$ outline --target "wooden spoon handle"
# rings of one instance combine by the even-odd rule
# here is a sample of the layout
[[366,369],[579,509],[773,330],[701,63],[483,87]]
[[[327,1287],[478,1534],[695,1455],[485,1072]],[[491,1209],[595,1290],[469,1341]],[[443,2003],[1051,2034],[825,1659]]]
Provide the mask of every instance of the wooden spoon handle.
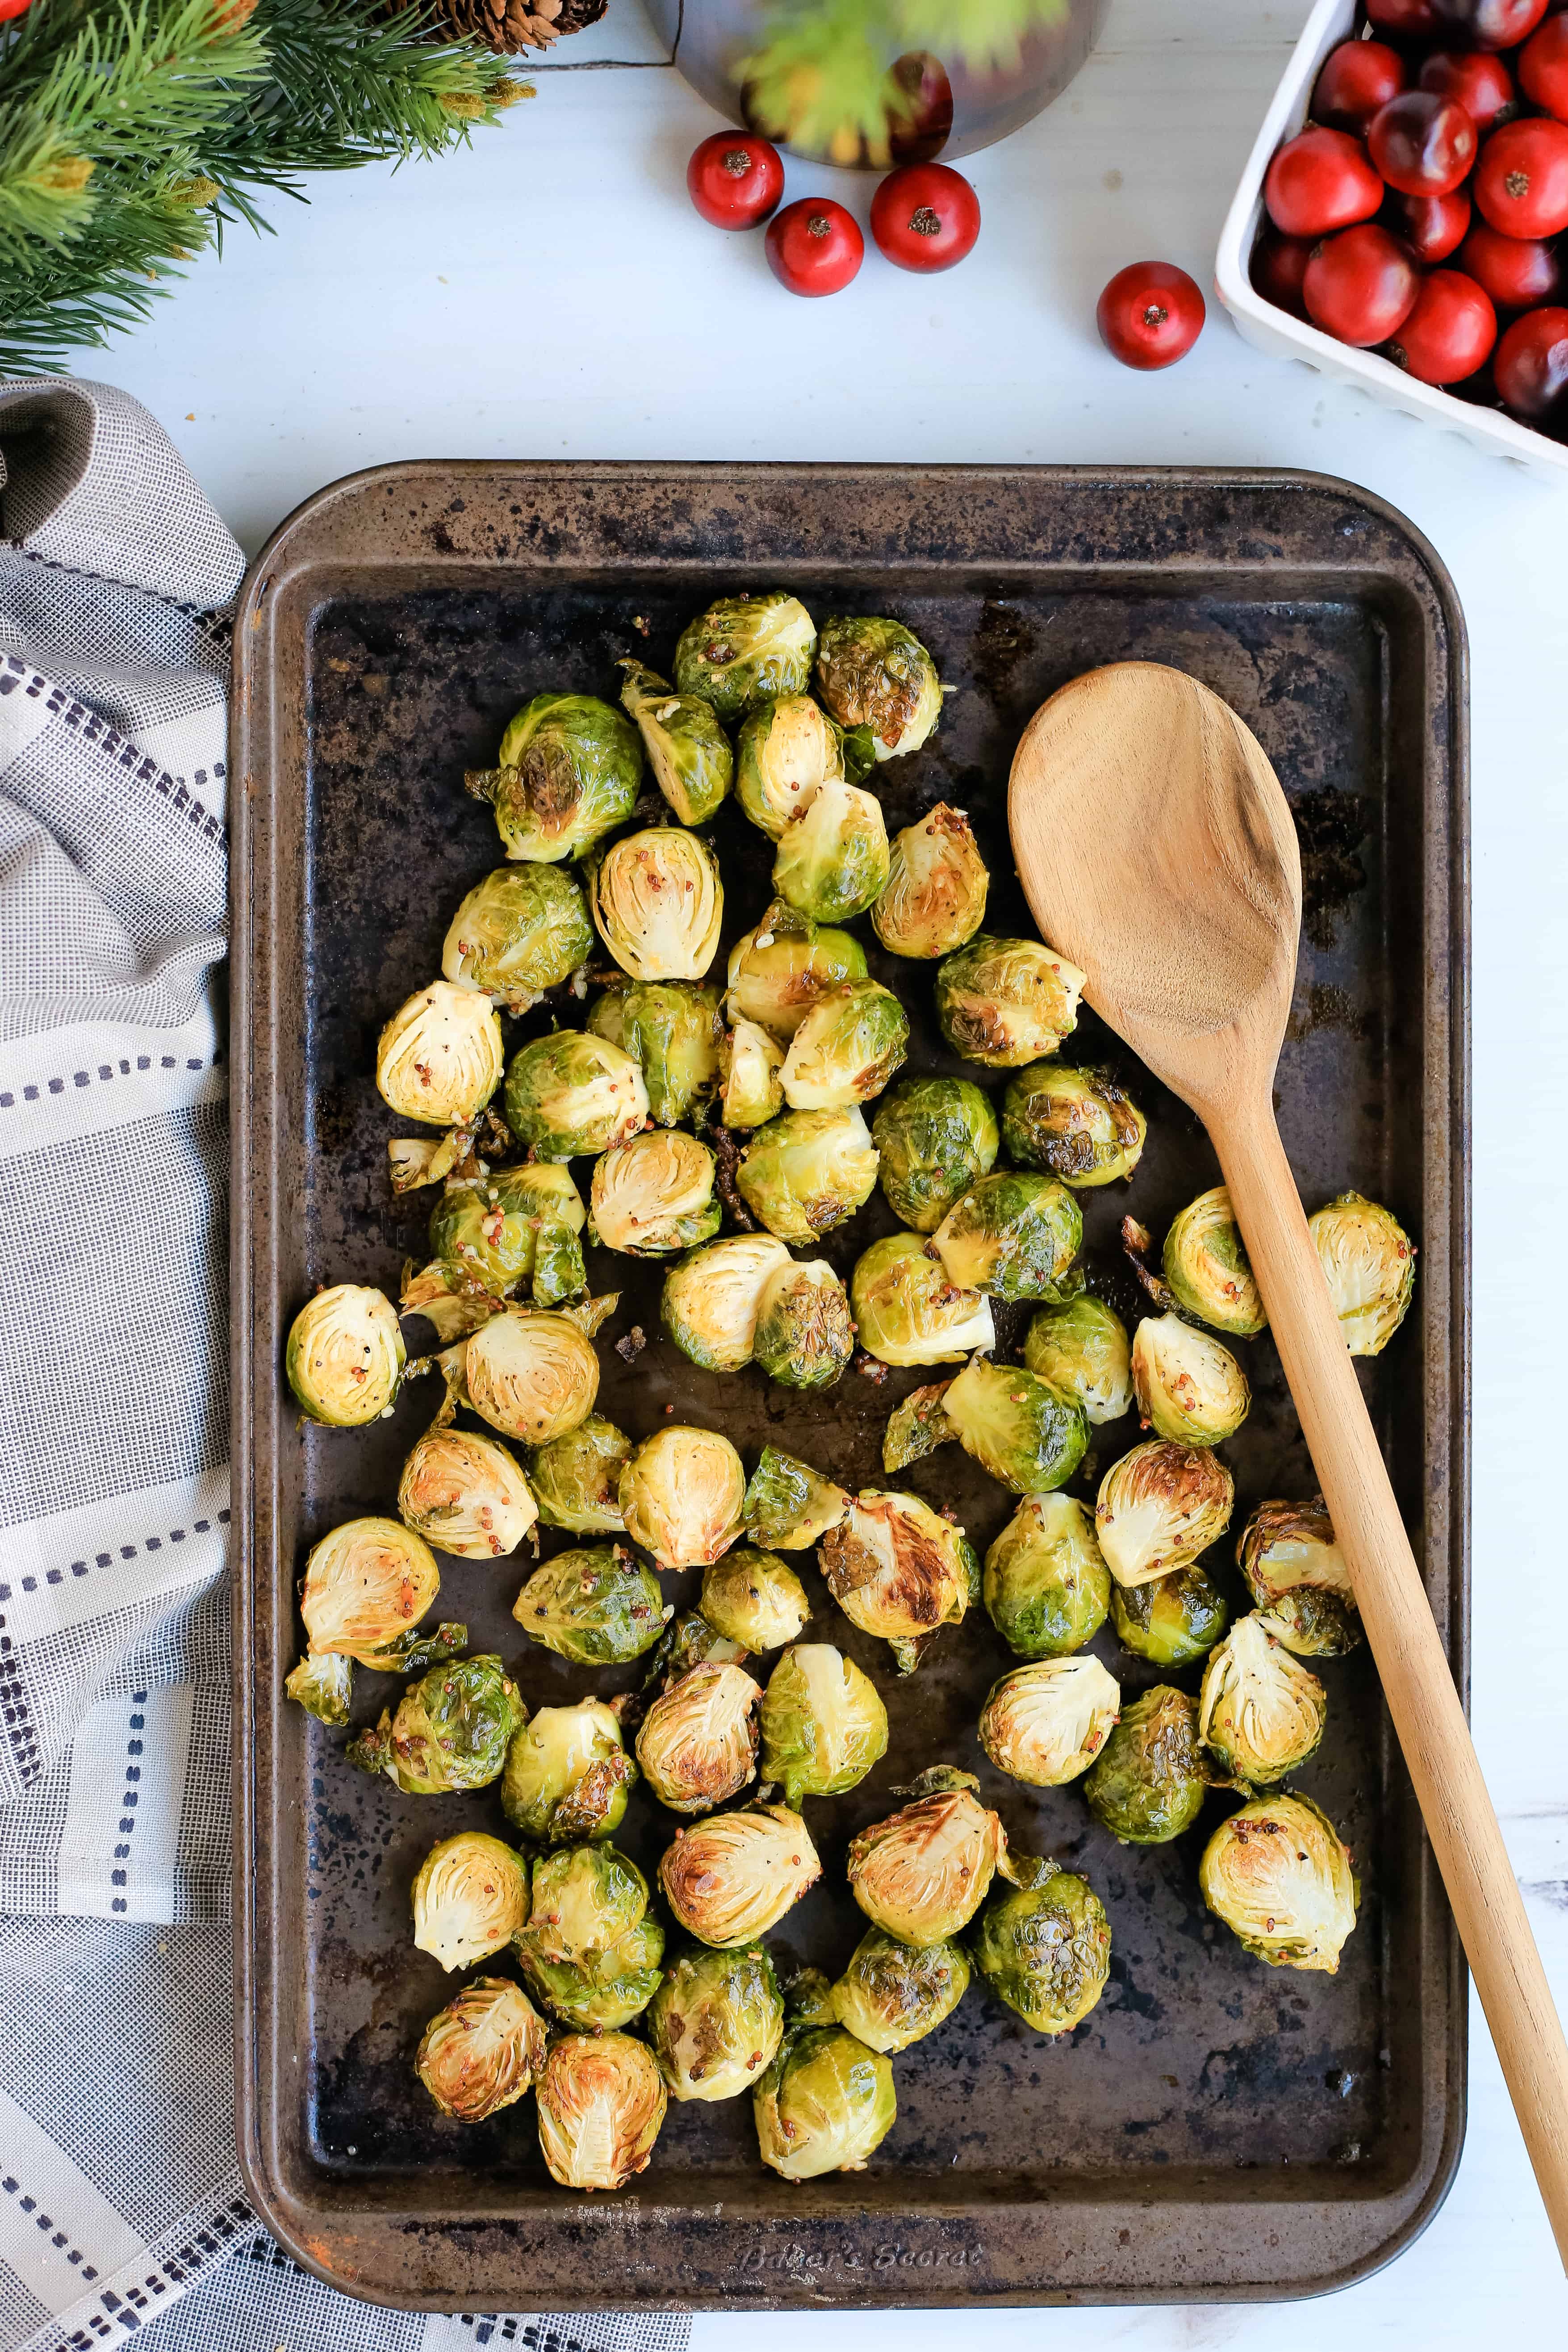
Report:
[[1564,2266],[1568,2269],[1568,2051],[1517,1884],[1349,1351],[1342,1338],[1271,1109],[1266,1102],[1215,1129],[1214,1141],[1332,1525],[1352,1577],[1363,1625]]

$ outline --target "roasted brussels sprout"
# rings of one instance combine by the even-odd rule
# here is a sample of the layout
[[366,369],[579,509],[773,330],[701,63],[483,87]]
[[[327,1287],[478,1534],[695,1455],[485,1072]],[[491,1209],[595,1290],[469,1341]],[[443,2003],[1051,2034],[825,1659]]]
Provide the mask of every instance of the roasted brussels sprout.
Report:
[[344,1283],[322,1288],[299,1311],[290,1328],[286,1350],[286,1375],[296,1400],[307,1418],[325,1426],[344,1428],[363,1425],[392,1411],[401,1382],[406,1353],[396,1310],[379,1289]]
[[613,1148],[595,1162],[590,1197],[593,1238],[603,1246],[634,1255],[662,1255],[689,1248],[714,1235],[721,1221],[721,1208],[714,1195],[715,1160],[711,1150],[689,1133],[670,1129],[650,1129]]
[[431,1849],[415,1877],[412,1893],[415,1946],[434,1957],[448,1973],[466,1968],[505,1948],[528,1918],[530,1885],[528,1862],[500,1840],[479,1832],[465,1831],[442,1841]]
[[1205,1192],[1178,1214],[1166,1234],[1162,1260],[1164,1276],[1180,1305],[1215,1328],[1235,1336],[1250,1337],[1265,1328],[1268,1320],[1234,1217],[1227,1190],[1222,1184]]
[[436,982],[409,998],[382,1030],[377,1047],[375,1079],[381,1097],[397,1115],[436,1126],[460,1126],[476,1118],[500,1086],[505,1059],[500,1018],[486,995],[444,980]]
[[485,1179],[449,1181],[433,1210],[430,1222],[430,1250],[459,1286],[479,1289],[493,1297],[505,1297],[536,1271],[541,1255],[558,1247],[563,1237],[574,1242],[586,1223],[584,1204],[567,1167],[542,1161],[499,1171]]
[[770,1677],[761,1707],[763,1780],[782,1784],[787,1804],[798,1811],[803,1797],[837,1795],[857,1785],[888,1748],[888,1717],[879,1693],[864,1672],[830,1644],[796,1644],[785,1652]]
[[760,2153],[763,2161],[787,2180],[809,2180],[831,2172],[861,2171],[897,2118],[893,2071],[886,2055],[868,2048],[841,2026],[827,2025],[791,2032],[752,2096]]
[[345,1752],[350,1762],[372,1774],[385,1773],[405,1794],[435,1795],[481,1788],[499,1779],[511,1738],[526,1719],[526,1709],[500,1658],[483,1654],[439,1664],[406,1686],[395,1712],[384,1709],[378,1724],[350,1743]]
[[1221,1824],[1208,1843],[1199,1867],[1199,1885],[1208,1907],[1234,1932],[1248,1952],[1274,1965],[1334,1974],[1344,1942],[1355,1926],[1360,1890],[1347,1850],[1329,1818],[1309,1799],[1284,1794],[1250,1801]]
[[737,739],[736,795],[748,819],[776,842],[794,815],[807,805],[824,782],[845,776],[840,730],[817,704],[805,695],[789,695],[761,704],[745,719]]
[[574,1705],[541,1708],[514,1737],[509,1748],[500,1790],[501,1808],[509,1822],[533,1845],[581,1844],[611,1837],[621,1822],[638,1770],[623,1748],[619,1719],[612,1706],[588,1697]]
[[1415,1249],[1389,1210],[1349,1190],[1316,1212],[1309,1220],[1309,1227],[1348,1349],[1352,1356],[1373,1356],[1383,1351],[1404,1319],[1414,1290]]
[[665,1897],[680,1926],[703,1944],[726,1949],[748,1945],[773,1927],[820,1876],[820,1863],[802,1817],[782,1805],[754,1803],[740,1810],[714,1815],[680,1831],[660,1862],[658,1877]]
[[727,973],[729,1017],[732,1023],[749,1021],[786,1045],[805,1015],[822,996],[844,983],[867,977],[866,955],[858,941],[847,931],[814,922],[781,900],[774,900],[753,930],[744,934],[729,954]]
[[644,2011],[660,1982],[665,1932],[656,1918],[646,1915],[605,1950],[584,1960],[553,1960],[522,1950],[519,1961],[537,1999],[560,2021],[575,2030],[597,2033],[616,2032]]
[[895,1366],[961,1361],[972,1349],[990,1349],[996,1343],[991,1302],[977,1290],[955,1285],[917,1233],[899,1233],[872,1243],[858,1260],[851,1275],[851,1306],[857,1333],[868,1354]]
[[1337,1655],[1352,1649],[1361,1638],[1360,1620],[1349,1570],[1338,1545],[1321,1496],[1302,1505],[1270,1500],[1259,1505],[1246,1526],[1237,1547],[1237,1563],[1268,1633],[1298,1656]]
[[647,2168],[667,2109],[666,2091],[655,2063],[643,2044],[618,2032],[599,2034],[567,2033],[552,2045],[537,2086],[540,2145],[547,2168],[556,2183],[571,2189],[616,2190]]
[[1112,1583],[1101,1554],[1090,1516],[1080,1503],[1057,1492],[1028,1493],[984,1556],[983,1602],[994,1626],[1016,1654],[1029,1660],[1065,1657],[1081,1650],[1106,1620]]
[[874,1925],[903,1944],[923,1947],[943,1943],[957,1936],[980,1907],[997,1867],[1006,1868],[1007,1840],[999,1817],[978,1802],[974,1775],[933,1767],[921,1774],[907,1791],[916,1801],[853,1838],[848,1850],[847,1880],[858,1905]]
[[490,874],[466,895],[449,926],[443,947],[442,970],[447,982],[477,990],[516,1015],[527,1011],[548,991],[565,982],[594,953],[594,934],[582,892],[572,877],[547,865],[505,866]]
[[762,1944],[749,1944],[730,1951],[691,1947],[667,1971],[647,2011],[647,2038],[670,2095],[678,2101],[713,2102],[730,2098],[752,2086],[776,2053],[784,2032],[784,2007],[771,1958]]
[[696,826],[708,822],[730,791],[734,764],[731,745],[709,702],[697,695],[675,692],[664,678],[634,659],[623,659],[618,665],[626,674],[620,700],[637,728],[647,757],[661,793],[683,826]]
[[746,1664],[747,1647],[720,1633],[697,1609],[673,1616],[651,1658],[643,1688],[666,1694],[698,1666]]
[[1095,1817],[1122,1843],[1143,1845],[1164,1843],[1186,1831],[1197,1818],[1210,1778],[1198,1745],[1195,1702],[1186,1694],[1170,1685],[1156,1685],[1128,1704],[1084,1780],[1084,1795]]
[[395,1671],[408,1636],[434,1602],[439,1590],[439,1571],[434,1555],[420,1535],[395,1520],[369,1516],[345,1522],[319,1541],[308,1555],[300,1603],[311,1654],[337,1654],[384,1672]]
[[617,1532],[625,1528],[618,1502],[619,1475],[634,1450],[630,1440],[608,1420],[592,1413],[577,1426],[533,1451],[530,1458],[530,1472],[540,1518],[544,1525],[579,1533]]
[[924,2038],[953,2014],[969,1985],[972,1969],[961,1944],[948,1940],[922,1947],[908,1946],[873,1927],[868,1929],[831,1992],[837,2021],[869,2048],[891,2055]]
[[1249,1383],[1236,1356],[1224,1343],[1194,1327],[1174,1311],[1159,1318],[1143,1318],[1134,1332],[1131,1359],[1133,1382],[1143,1426],[1152,1426],[1161,1437],[1189,1446],[1212,1446],[1233,1435],[1247,1415],[1250,1402]]
[[692,1116],[719,1088],[723,1034],[718,988],[677,982],[626,982],[613,984],[597,997],[588,1015],[588,1031],[629,1053],[640,1065],[648,1098],[649,1115],[658,1125],[669,1128]]
[[788,592],[776,590],[720,598],[689,624],[679,640],[674,663],[677,688],[708,701],[721,719],[737,720],[767,701],[805,692],[816,644],[816,629],[805,607]]
[[795,1571],[775,1552],[741,1545],[704,1570],[700,1601],[701,1614],[717,1633],[747,1651],[766,1652],[795,1641],[812,1614],[805,1590]]
[[1170,1441],[1152,1441],[1134,1448],[1110,1467],[1100,1484],[1095,1521],[1102,1552],[1117,1583],[1130,1588],[1189,1566],[1228,1526],[1234,1501],[1234,1479],[1210,1448],[1184,1446]]
[[831,1592],[850,1622],[868,1633],[888,1641],[900,1673],[913,1672],[927,1642],[942,1624],[960,1622],[979,1587],[978,1562],[963,1531],[914,1496],[865,1489],[847,1505],[844,1517],[824,1536],[818,1559]]
[[582,856],[600,837],[632,814],[642,772],[637,731],[621,712],[595,697],[552,691],[535,696],[515,715],[503,734],[494,770],[469,772],[464,780],[470,795],[491,803],[508,860],[553,863]]
[[784,1049],[769,1033],[755,1023],[738,1018],[721,1049],[722,1119],[726,1129],[750,1129],[765,1124],[781,1111],[784,1102],[782,1077]]
[[432,1428],[416,1445],[404,1465],[396,1504],[402,1522],[444,1551],[459,1558],[489,1559],[512,1553],[536,1523],[539,1512],[528,1483],[510,1453],[496,1440],[447,1426]]
[[871,793],[839,777],[824,782],[805,808],[795,813],[780,840],[773,869],[773,886],[779,898],[817,924],[838,924],[866,910],[888,886],[889,853],[881,804]]
[[762,1545],[785,1550],[808,1549],[841,1520],[850,1506],[848,1495],[797,1458],[770,1445],[764,1447],[745,1492],[743,1512],[746,1531]]
[[530,1916],[514,1937],[521,1957],[552,1962],[588,1963],[612,1948],[644,1918],[648,1905],[648,1885],[638,1867],[611,1843],[584,1843],[545,1853],[534,1864]]
[[971,1081],[939,1077],[917,1077],[901,1080],[878,1109],[871,1134],[880,1158],[880,1183],[890,1206],[904,1223],[923,1234],[934,1232],[956,1200],[994,1167],[999,1142],[997,1121],[987,1097]]
[[738,1664],[710,1664],[694,1666],[652,1702],[637,1736],[636,1753],[651,1792],[672,1811],[688,1814],[710,1811],[738,1793],[755,1776],[758,1737],[756,1712],[763,1691]]
[[1112,1579],[1110,1600],[1112,1623],[1122,1646],[1153,1664],[1169,1670],[1184,1666],[1207,1654],[1225,1630],[1229,1612],[1223,1597],[1201,1564],[1194,1564],[1129,1588]]
[[737,1371],[752,1360],[761,1301],[770,1278],[794,1264],[784,1243],[770,1234],[735,1235],[710,1243],[681,1258],[667,1275],[661,1296],[661,1318],[668,1334],[684,1355],[705,1370]]
[[1074,1195],[1057,1180],[1032,1173],[995,1172],[977,1180],[950,1208],[935,1232],[931,1244],[953,1282],[1006,1301],[1037,1298],[1058,1303],[1081,1287],[1081,1276],[1070,1271],[1082,1238],[1082,1215]]
[[285,1678],[285,1694],[318,1720],[337,1728],[348,1723],[353,1694],[353,1662],[345,1654],[335,1653],[317,1654],[309,1650]]
[[1121,1708],[1120,1685],[1092,1654],[1049,1658],[1014,1669],[992,1686],[977,1726],[980,1745],[997,1769],[1032,1787],[1059,1787],[1083,1773],[1104,1745]]
[[879,1094],[906,1056],[910,1024],[895,995],[877,982],[868,979],[847,982],[820,998],[796,1028],[782,1067],[781,1081],[785,1100],[795,1110],[847,1108]]
[[1022,1367],[1002,1365],[976,1354],[950,1384],[942,1406],[963,1447],[992,1475],[1018,1495],[1046,1493],[1062,1486],[1077,1467],[1087,1447],[1088,1426],[1081,1410]]
[[1111,1936],[1104,1908],[1084,1878],[1049,1861],[1019,1860],[1015,1887],[994,1894],[969,1940],[974,1961],[993,1991],[1038,2032],[1056,2036],[1071,2031],[1094,2009],[1109,1979]]
[[890,845],[889,882],[871,909],[871,920],[883,947],[905,958],[936,959],[952,953],[972,939],[984,918],[989,878],[966,815],[943,803],[936,805],[921,821],[899,832]]
[[1052,1057],[1018,1070],[1005,1088],[1001,1131],[1008,1155],[1022,1167],[1047,1171],[1078,1190],[1097,1187],[1131,1175],[1141,1158],[1148,1123],[1109,1070],[1065,1066]]
[[946,1414],[943,1401],[949,1382],[944,1381],[911,1391],[893,1410],[885,1427],[882,1444],[882,1467],[887,1474],[893,1474],[912,1463],[924,1458],[946,1443],[956,1441],[956,1432]]
[[599,1369],[595,1347],[576,1321],[562,1312],[510,1308],[492,1318],[468,1340],[461,1363],[465,1399],[480,1419],[507,1435],[538,1447],[576,1427],[590,1413],[597,1393]]
[[601,1545],[565,1550],[543,1564],[524,1584],[511,1612],[531,1639],[574,1664],[612,1664],[627,1662],[654,1646],[672,1612],[663,1600],[655,1576],[622,1546]]
[[1121,1418],[1133,1402],[1130,1339],[1121,1318],[1103,1301],[1086,1293],[1061,1304],[1043,1307],[1033,1316],[1024,1342],[1024,1365],[1058,1393],[1078,1402],[1090,1424],[1099,1425]]
[[942,691],[930,653],[903,625],[885,617],[835,615],[824,623],[816,650],[817,683],[822,700],[844,729],[870,728],[878,761],[916,751],[932,733],[942,711]]
[[811,1391],[835,1384],[842,1375],[854,1354],[855,1334],[848,1298],[836,1272],[826,1261],[791,1262],[770,1274],[760,1298],[753,1346],[754,1359],[770,1379],[790,1388]]
[[591,873],[589,904],[595,924],[616,961],[637,981],[646,983],[701,981],[717,951],[722,919],[723,894],[717,856],[705,840],[679,825],[666,824],[620,837],[599,857]]
[[785,1242],[806,1245],[850,1217],[868,1198],[877,1180],[878,1155],[861,1110],[857,1108],[789,1111],[754,1132],[741,1160],[737,1181],[744,1202],[768,1230]]
[[505,1117],[513,1134],[540,1159],[557,1161],[604,1151],[633,1136],[648,1122],[649,1102],[641,1067],[629,1053],[596,1035],[563,1029],[528,1043],[512,1058],[506,1076]]
[[1308,1760],[1320,1745],[1327,1715],[1327,1696],[1321,1681],[1273,1638],[1257,1612],[1238,1618],[1211,1654],[1205,1670],[1198,1712],[1198,1735],[1226,1772],[1244,1787],[1268,1787],[1287,1777]]
[[1065,1036],[1075,1029],[1084,973],[1038,941],[981,934],[941,963],[936,977],[936,1003],[940,1025],[950,1047],[963,1057],[994,1068],[1019,1067],[1055,1053]]
[[546,2029],[525,1993],[509,1979],[483,1977],[469,1981],[426,2026],[416,2058],[416,2073],[439,2108],[462,2122],[479,2122],[518,2102],[531,2088],[545,2063]]
[[661,1429],[639,1446],[620,1476],[619,1499],[627,1533],[666,1570],[704,1567],[725,1552],[741,1534],[746,1479],[741,1460],[732,1444],[719,1433],[672,1423]]

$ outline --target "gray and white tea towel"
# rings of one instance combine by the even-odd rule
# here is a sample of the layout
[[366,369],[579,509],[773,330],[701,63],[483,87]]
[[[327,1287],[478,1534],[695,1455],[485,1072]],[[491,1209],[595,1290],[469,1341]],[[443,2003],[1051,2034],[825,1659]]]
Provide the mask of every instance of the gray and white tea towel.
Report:
[[537,2352],[681,2352],[685,2318],[425,2316],[372,2310],[309,2279],[274,2245],[245,2200],[236,2165],[231,2081],[228,1800],[226,1162],[225,760],[228,622],[243,555],[151,416],[122,393],[88,383],[0,383],[0,2352],[80,2352],[142,2332],[163,2352],[431,2352],[503,2343]]

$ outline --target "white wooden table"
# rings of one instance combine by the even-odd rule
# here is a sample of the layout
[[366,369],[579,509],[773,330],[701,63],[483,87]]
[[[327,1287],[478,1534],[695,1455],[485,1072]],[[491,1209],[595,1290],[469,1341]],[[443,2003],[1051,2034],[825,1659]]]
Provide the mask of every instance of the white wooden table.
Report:
[[[850,292],[817,304],[786,298],[768,277],[759,240],[708,231],[684,198],[685,157],[716,120],[665,67],[634,0],[611,0],[611,17],[535,76],[539,95],[456,161],[320,181],[309,209],[277,203],[275,239],[238,234],[140,334],[81,363],[135,392],[162,419],[238,534],[252,547],[310,490],[353,468],[397,457],[451,456],[1227,463],[1314,467],[1367,484],[1414,518],[1452,568],[1468,619],[1474,659],[1475,1412],[1475,1731],[1562,2004],[1568,2010],[1568,1595],[1563,1421],[1563,1166],[1568,1146],[1568,494],[1242,345],[1217,310],[1193,355],[1170,373],[1141,378],[1113,364],[1095,339],[1093,303],[1112,268],[1150,255],[1178,261],[1206,283],[1225,204],[1308,0],[1116,0],[1106,45],[1048,115],[968,165],[986,216],[980,247],[961,270],[924,284],[869,258]],[[956,2322],[964,2347],[1258,2347],[1326,2328],[1338,2352],[1568,2344],[1568,2300],[1481,2020],[1476,2014],[1468,2142],[1457,2186],[1437,2220],[1402,2261],[1326,2307],[975,2314]],[[700,2351],[950,2347],[953,2317],[700,2319]],[[791,195],[831,188],[864,215],[870,183],[790,165]],[[637,70],[583,70],[610,58],[643,60]]]

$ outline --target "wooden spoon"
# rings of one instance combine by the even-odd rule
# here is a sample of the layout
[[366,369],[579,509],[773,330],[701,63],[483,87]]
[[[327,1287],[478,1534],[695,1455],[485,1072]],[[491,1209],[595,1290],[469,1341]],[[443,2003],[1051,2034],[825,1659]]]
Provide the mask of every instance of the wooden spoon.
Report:
[[1012,765],[1008,809],[1016,865],[1042,937],[1087,974],[1086,1001],[1204,1120],[1215,1145],[1390,1709],[1563,2262],[1568,2267],[1568,2050],[1426,1597],[1275,1123],[1271,1091],[1293,988],[1300,917],[1300,858],[1294,824],[1276,776],[1253,735],[1223,700],[1181,671],[1131,661],[1087,673],[1053,695],[1027,726]]

